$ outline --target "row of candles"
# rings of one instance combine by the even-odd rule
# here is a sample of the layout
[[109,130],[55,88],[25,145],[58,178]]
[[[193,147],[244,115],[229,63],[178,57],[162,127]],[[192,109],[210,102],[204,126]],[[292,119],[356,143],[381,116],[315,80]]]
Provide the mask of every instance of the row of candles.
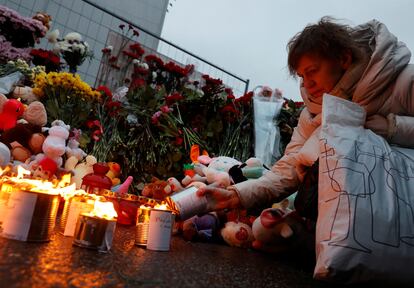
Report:
[[[31,173],[18,166],[17,176],[7,170],[0,169],[0,236],[11,239],[34,242],[45,242],[50,240],[54,230],[56,221],[58,208],[61,196],[65,199],[65,203],[58,227],[64,236],[74,236],[73,245],[94,249],[106,253],[111,247],[116,226],[117,216],[113,203],[102,196],[87,193],[82,190],[77,190],[74,184],[70,185],[70,175],[64,175],[60,181],[47,181],[35,179],[29,179],[24,176]],[[175,213],[164,204],[163,205],[145,206],[136,207],[136,245],[143,246],[151,250],[166,251],[170,250],[170,241],[175,217]]]

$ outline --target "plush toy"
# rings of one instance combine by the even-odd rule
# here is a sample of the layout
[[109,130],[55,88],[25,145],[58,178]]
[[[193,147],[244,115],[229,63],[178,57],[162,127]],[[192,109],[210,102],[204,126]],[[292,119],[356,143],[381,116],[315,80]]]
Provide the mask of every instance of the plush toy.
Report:
[[261,160],[258,158],[254,157],[250,158],[240,165],[235,165],[229,169],[229,173],[234,183],[239,183],[245,181],[249,179],[256,179],[262,176],[266,168],[263,164]]
[[292,212],[290,201],[290,199],[288,198],[286,198],[281,201],[273,204],[272,207],[272,208],[276,208],[282,210],[285,214],[291,212]]
[[[2,120],[6,119],[9,124],[5,123],[1,125],[11,125],[13,128],[13,121],[15,121],[14,123],[21,121],[29,123],[40,126],[44,126],[47,122],[47,115],[46,110],[44,106],[41,102],[37,101],[31,102],[23,111],[19,108],[24,106],[19,101],[14,99],[9,99],[4,95],[0,93],[0,114],[2,114]],[[7,109],[8,102],[14,103],[12,106],[18,105],[19,113],[14,110],[9,107]],[[10,109],[14,111],[7,112],[8,109]],[[12,114],[8,116],[3,114],[8,114]],[[6,106],[6,110],[2,109]],[[18,119],[22,116],[22,119]]]
[[66,154],[67,158],[70,158],[71,156],[75,156],[79,161],[83,159],[87,154],[80,148],[79,147],[80,144],[76,139],[72,138],[68,140],[68,141],[66,149]]
[[156,177],[152,177],[151,182],[146,184],[145,185],[141,193],[143,196],[159,200],[163,200],[168,195],[165,190],[165,188],[168,184],[167,181],[161,180]]
[[3,132],[0,137],[0,141],[7,145],[11,151],[11,155],[13,159],[19,161],[24,162],[33,155],[35,155],[42,152],[42,147],[45,137],[42,132],[42,127],[28,123],[17,123],[16,126]]
[[106,174],[106,176],[110,178],[113,186],[120,184],[120,180],[121,168],[119,164],[115,162],[107,162],[108,168],[109,166],[109,170]]
[[41,102],[37,101],[33,101],[35,102],[30,103],[26,109],[23,115],[23,119],[27,121],[29,123],[40,126],[45,126],[47,122],[47,114],[46,110],[44,106]]
[[55,175],[57,171],[57,165],[55,161],[47,157],[44,157],[36,166],[33,172],[32,171],[32,176],[35,178],[39,178],[45,180],[50,180],[57,177]]
[[307,226],[305,221],[295,211],[288,213],[276,208],[269,208],[262,211],[261,215],[253,223],[252,230],[255,240],[252,244],[253,248],[267,252],[278,253],[295,250],[297,251],[301,250],[310,251],[314,249],[315,237],[311,229]]
[[260,158],[252,157],[245,161],[245,165],[246,166],[242,167],[242,172],[245,177],[249,179],[256,179],[262,176],[264,171],[267,169],[268,170],[264,165]]
[[23,115],[24,111],[24,106],[20,101],[13,99],[7,99],[2,106],[2,110],[0,113],[0,131],[5,131],[12,128],[16,125],[18,119]]
[[22,86],[17,86],[13,91],[13,95],[12,93],[13,98],[17,99],[21,99],[24,103],[29,104],[33,102],[38,100],[37,96],[33,93],[32,88],[28,86],[20,87]]
[[184,187],[189,185],[190,183],[195,182],[199,182],[206,183],[207,181],[207,177],[204,176],[200,176],[198,173],[197,175],[195,172],[193,176],[187,175],[182,179],[181,184],[185,186]]
[[198,216],[194,216],[184,221],[182,226],[182,230],[183,238],[187,241],[215,242],[221,240],[220,234],[220,230],[222,226],[222,220],[219,216],[217,212],[213,212]]
[[52,122],[52,126],[48,131],[48,135],[45,140],[42,146],[42,149],[46,157],[53,159],[58,164],[58,168],[62,166],[63,162],[62,156],[66,153],[66,140],[69,136],[69,129],[67,125],[63,125],[59,122]]
[[247,248],[251,247],[252,243],[254,240],[252,229],[250,226],[242,222],[228,221],[230,222],[226,222],[224,227],[221,231],[221,235],[226,243],[231,246],[236,247]]
[[121,184],[119,186],[116,190],[115,192],[116,192],[122,195],[123,194],[127,194],[130,186],[131,186],[133,179],[133,177],[132,176],[128,176],[126,180]]
[[5,144],[0,142],[0,166],[4,166],[8,164],[9,163],[11,158],[11,154],[9,149]]
[[29,149],[25,148],[24,146],[17,142],[13,142],[9,144],[11,148],[11,150],[10,150],[13,161],[24,162],[25,162],[28,160],[30,160],[30,158],[32,155]]
[[72,156],[66,160],[64,168],[69,171],[72,171],[73,174],[72,179],[73,183],[75,183],[77,189],[80,189],[82,182],[82,178],[86,175],[92,173],[93,173],[93,165],[97,163],[97,159],[93,156],[92,155],[88,155],[83,162],[79,163],[78,159],[74,156]]
[[217,157],[213,158],[209,158],[207,155],[202,155],[198,157],[200,164],[209,164],[203,169],[203,173],[206,177],[208,183],[210,184],[214,183],[216,185],[220,187],[226,187],[230,185],[231,181],[230,176],[228,172],[230,168],[236,165],[240,165],[242,163],[237,160],[230,157],[224,156]]
[[174,177],[171,177],[167,179],[167,184],[164,188],[164,190],[166,194],[170,194],[176,192],[178,192],[184,190],[184,188],[178,180]]

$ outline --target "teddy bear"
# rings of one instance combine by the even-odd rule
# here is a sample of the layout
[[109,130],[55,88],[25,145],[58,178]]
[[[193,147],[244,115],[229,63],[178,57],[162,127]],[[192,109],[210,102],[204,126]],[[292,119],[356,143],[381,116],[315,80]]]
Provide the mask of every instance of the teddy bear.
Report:
[[46,138],[42,132],[42,127],[28,123],[17,123],[16,126],[3,132],[0,137],[0,141],[9,147],[12,159],[17,161],[24,162],[32,156],[42,152],[42,146],[45,139]]
[[74,156],[69,157],[66,161],[64,166],[65,170],[72,171],[73,175],[72,178],[72,182],[75,183],[77,189],[80,189],[82,184],[82,180],[84,176],[88,174],[93,173],[93,165],[97,163],[97,159],[93,156],[91,155],[87,155],[84,160],[84,161],[79,163],[79,160]]
[[161,200],[165,199],[168,194],[165,189],[165,188],[168,184],[168,182],[163,180],[161,180],[156,177],[152,177],[151,182],[146,184],[145,185],[141,193],[142,195],[143,196],[154,199]]
[[314,250],[315,241],[314,228],[309,226],[303,218],[295,211],[286,213],[282,210],[277,208],[266,208],[253,223],[252,228],[253,235],[255,239],[252,244],[253,249],[274,253],[280,253],[297,250],[307,252]]
[[50,158],[54,160],[58,164],[58,168],[62,166],[63,162],[62,156],[66,153],[66,141],[69,136],[69,126],[64,124],[63,121],[56,120],[52,122],[52,127],[48,131],[48,135],[45,140],[42,146],[42,149],[45,156]]
[[13,98],[18,99],[20,99],[27,104],[29,104],[35,101],[39,100],[35,94],[33,92],[31,87],[27,86],[16,86],[14,89],[12,94]]

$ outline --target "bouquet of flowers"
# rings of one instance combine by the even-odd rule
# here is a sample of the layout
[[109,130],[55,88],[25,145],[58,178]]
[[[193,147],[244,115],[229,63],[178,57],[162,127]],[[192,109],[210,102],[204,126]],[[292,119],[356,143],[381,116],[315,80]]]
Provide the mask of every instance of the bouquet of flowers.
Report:
[[32,85],[36,75],[40,73],[44,72],[44,67],[40,66],[37,66],[31,67],[23,60],[19,59],[15,61],[8,61],[6,64],[0,65],[0,77],[2,77],[18,71],[24,75],[24,79],[22,84],[29,86],[31,86]]
[[110,136],[113,153],[108,154],[118,158],[110,160],[122,163],[127,174],[138,175],[143,179],[149,179],[153,176],[164,178],[181,175],[184,163],[190,163],[190,146],[196,144],[208,151],[211,156],[229,156],[244,160],[252,156],[252,93],[248,93],[242,97],[235,99],[232,90],[225,87],[221,80],[204,75],[200,81],[189,81],[190,75],[193,71],[193,65],[181,66],[173,62],[164,63],[158,56],[151,54],[145,56],[142,62],[135,65],[128,91],[122,103],[120,115],[117,126],[106,133]]
[[304,107],[304,102],[296,102],[290,99],[283,98],[286,99],[279,114],[274,120],[275,124],[278,126],[280,133],[281,138],[279,147],[281,155],[283,155],[287,145],[290,141],[293,133],[293,128],[297,127],[299,117]]
[[110,45],[102,49],[102,59],[99,73],[98,82],[99,85],[104,85],[112,89],[115,89],[124,84],[125,79],[131,79],[132,67],[139,63],[140,63],[145,52],[141,45],[133,40],[139,36],[139,32],[137,29],[130,25],[120,24],[119,27],[121,33],[110,32],[108,38],[114,45]]
[[49,124],[53,121],[57,119],[63,120],[64,122],[72,127],[82,127],[90,117],[90,115],[93,111],[94,106],[100,98],[101,94],[90,87],[87,83],[83,82],[77,74],[75,75],[65,72],[51,72],[46,74],[44,72],[37,75],[34,81],[33,93],[38,96],[45,106],[48,116],[48,120]]
[[30,53],[31,47],[39,40],[37,39],[45,36],[47,29],[39,20],[24,17],[15,11],[4,6],[0,5],[0,63],[7,63],[7,61],[21,59],[27,61],[31,59]]
[[93,52],[89,48],[88,43],[82,40],[82,37],[79,33],[75,32],[68,33],[63,39],[59,39],[59,31],[54,29],[48,36],[49,42],[54,44],[53,50],[56,54],[60,54],[67,64],[69,68],[69,72],[76,73],[78,66],[82,65],[85,60],[93,58]]
[[61,67],[60,57],[53,52],[53,51],[41,49],[32,49],[30,53],[30,54],[33,58],[32,59],[32,63],[35,65],[40,66],[44,66],[47,73],[48,72],[56,72],[60,71]]
[[4,6],[0,5],[0,34],[4,36],[12,45],[14,47],[20,48],[33,47],[36,41],[40,38],[44,37],[47,31],[47,27],[43,25],[41,21],[34,19],[22,16],[15,11]]

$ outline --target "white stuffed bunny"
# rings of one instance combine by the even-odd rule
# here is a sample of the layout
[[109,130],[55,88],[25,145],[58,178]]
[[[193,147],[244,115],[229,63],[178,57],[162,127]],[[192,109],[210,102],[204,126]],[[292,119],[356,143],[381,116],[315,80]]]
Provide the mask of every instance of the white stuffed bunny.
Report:
[[66,155],[69,159],[71,156],[75,156],[79,161],[83,159],[87,154],[80,148],[79,147],[80,144],[79,143],[76,139],[72,138],[70,139],[69,140],[66,149]]
[[63,121],[57,120],[52,123],[52,127],[48,131],[49,135],[46,138],[42,146],[42,149],[45,155],[46,156],[52,159],[57,163],[58,167],[62,167],[63,161],[62,157],[66,151],[66,141],[69,136],[69,126],[64,124]]

